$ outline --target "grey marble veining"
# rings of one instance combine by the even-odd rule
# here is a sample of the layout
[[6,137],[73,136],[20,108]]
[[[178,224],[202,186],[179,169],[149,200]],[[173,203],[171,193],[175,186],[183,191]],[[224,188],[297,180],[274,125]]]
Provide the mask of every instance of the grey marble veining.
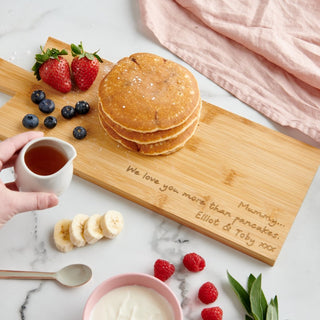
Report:
[[26,292],[25,300],[24,300],[22,305],[20,306],[19,311],[20,316],[20,320],[27,320],[32,317],[28,317],[28,307],[29,303],[32,303],[32,300],[35,300],[37,295],[41,294],[41,290],[43,285],[43,282],[40,282],[38,286]]

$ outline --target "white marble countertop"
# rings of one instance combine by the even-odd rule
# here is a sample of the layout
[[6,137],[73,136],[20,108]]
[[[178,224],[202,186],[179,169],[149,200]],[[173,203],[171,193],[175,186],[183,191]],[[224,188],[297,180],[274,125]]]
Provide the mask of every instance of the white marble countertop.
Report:
[[[62,195],[58,206],[43,212],[28,212],[16,216],[0,230],[0,269],[55,271],[70,263],[86,263],[93,269],[93,279],[84,286],[73,289],[66,289],[52,281],[20,280],[0,280],[0,319],[11,320],[31,320],[81,319],[86,300],[95,287],[110,276],[127,272],[142,272],[152,274],[154,261],[160,257],[179,265],[184,253],[197,252],[206,259],[207,267],[203,272],[191,275],[179,270],[168,283],[182,303],[185,319],[199,320],[202,306],[196,299],[197,290],[204,281],[211,281],[215,283],[220,293],[217,303],[224,311],[224,320],[244,320],[244,312],[227,281],[226,270],[244,284],[249,274],[262,274],[262,285],[268,300],[277,294],[279,299],[280,319],[318,319],[320,282],[318,274],[320,262],[320,213],[320,174],[318,170],[275,265],[271,267],[246,255],[161,216],[147,209],[75,176],[69,189]],[[84,41],[88,48],[100,48],[101,55],[111,61],[117,61],[123,57],[139,51],[152,52],[183,64],[181,60],[159,45],[141,23],[138,2],[129,0],[87,1],[32,1],[14,0],[1,3],[0,18],[0,57],[28,70],[32,67],[35,54],[50,35],[67,43]],[[123,213],[126,227],[117,239],[108,242],[102,241],[92,246],[76,249],[66,254],[60,253],[55,249],[52,238],[52,232],[55,222],[62,218],[71,218],[78,213],[102,213],[112,208]],[[320,145],[292,130],[280,127],[238,100],[192,69],[198,80],[203,99],[222,108],[320,148]],[[5,180],[10,178],[12,171],[2,171],[1,178]],[[0,93],[0,105],[4,104],[10,97]]]

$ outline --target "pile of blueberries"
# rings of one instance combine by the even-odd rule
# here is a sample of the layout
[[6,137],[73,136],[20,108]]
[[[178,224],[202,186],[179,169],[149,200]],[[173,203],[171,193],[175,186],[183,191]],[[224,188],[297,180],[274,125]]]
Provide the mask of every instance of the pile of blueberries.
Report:
[[[44,91],[40,90],[35,90],[31,95],[31,100],[36,104],[38,104],[40,111],[46,114],[52,113],[55,109],[55,104],[53,100],[47,99]],[[79,101],[75,104],[75,108],[69,105],[65,106],[61,109],[61,115],[66,119],[72,119],[76,114],[83,115],[88,113],[90,109],[90,105],[85,101]],[[36,128],[39,124],[39,119],[36,115],[32,114],[26,114],[23,119],[22,123],[25,128],[31,129]],[[81,126],[76,126],[73,131],[73,136],[77,139],[82,139],[86,137],[87,133],[86,129]],[[57,118],[49,114],[44,120],[44,126],[50,129],[54,128],[57,124]]]

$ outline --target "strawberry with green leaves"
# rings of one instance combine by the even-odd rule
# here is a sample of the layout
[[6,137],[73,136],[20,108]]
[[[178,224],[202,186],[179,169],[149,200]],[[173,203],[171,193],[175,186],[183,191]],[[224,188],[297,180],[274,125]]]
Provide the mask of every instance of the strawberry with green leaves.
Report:
[[93,53],[89,53],[83,50],[82,41],[78,46],[74,44],[71,44],[72,56],[74,57],[71,66],[72,74],[73,72],[74,81],[78,88],[83,91],[88,90],[91,86],[96,78],[99,70],[99,64],[103,60],[98,56],[97,51]]
[[63,93],[69,92],[72,88],[72,84],[71,80],[70,69],[68,61],[62,56],[68,54],[66,50],[61,50],[60,52],[57,48],[47,49],[45,52],[41,46],[41,54],[35,54],[36,62],[33,67],[34,74],[38,80],[42,79],[46,83],[55,89]]

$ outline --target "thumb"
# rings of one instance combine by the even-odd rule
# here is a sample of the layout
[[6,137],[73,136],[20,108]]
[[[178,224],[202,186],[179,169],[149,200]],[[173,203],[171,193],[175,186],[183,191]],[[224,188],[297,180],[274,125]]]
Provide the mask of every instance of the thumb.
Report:
[[13,202],[13,206],[12,210],[16,213],[20,213],[28,211],[39,210],[50,208],[57,205],[59,201],[57,196],[53,193],[39,192],[20,192],[10,191],[11,195],[14,196]]

